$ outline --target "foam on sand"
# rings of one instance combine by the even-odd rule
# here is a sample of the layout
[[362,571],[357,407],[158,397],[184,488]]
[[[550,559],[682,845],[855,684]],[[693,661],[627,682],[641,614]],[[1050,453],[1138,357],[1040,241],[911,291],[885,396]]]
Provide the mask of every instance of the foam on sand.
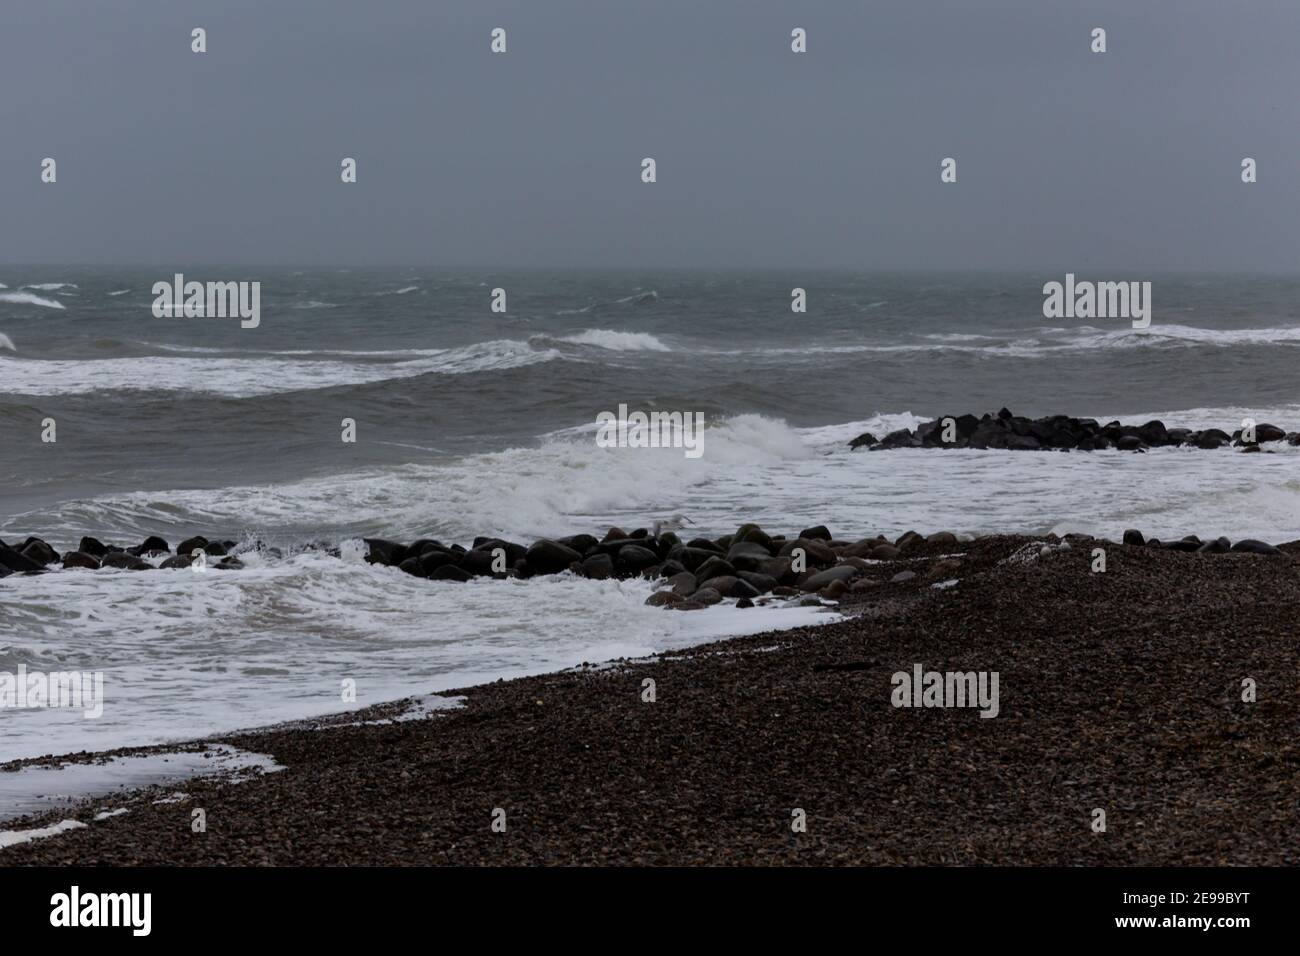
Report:
[[[255,774],[276,772],[285,769],[270,757],[225,745],[211,745],[202,751],[183,751],[114,757],[108,760],[83,763],[69,761],[58,765],[29,765],[12,772],[0,773],[0,820],[41,813],[48,810],[123,791],[173,784],[196,777],[219,774],[237,783]],[[127,812],[122,808],[99,813],[94,819],[104,819]],[[35,837],[28,835],[14,842],[24,842]],[[29,835],[35,831],[17,831]],[[0,833],[0,846],[5,845]]]
[[87,825],[76,820],[65,820],[47,827],[24,830],[8,830],[0,831],[0,849],[58,835],[79,828],[83,828]]

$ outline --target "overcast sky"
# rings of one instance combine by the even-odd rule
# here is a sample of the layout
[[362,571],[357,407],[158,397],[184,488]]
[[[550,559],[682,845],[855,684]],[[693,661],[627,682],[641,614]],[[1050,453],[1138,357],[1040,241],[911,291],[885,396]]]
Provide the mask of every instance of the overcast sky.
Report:
[[[426,264],[456,266],[977,268],[1300,271],[1300,4],[1293,0],[1127,0],[1087,3],[1046,0],[639,0],[11,0],[0,11],[0,263]],[[359,183],[340,183],[340,160],[356,157]],[[958,183],[939,182],[940,160],[958,159]],[[1240,161],[1258,159],[1259,183],[1241,184]],[[40,183],[40,160],[57,159],[58,184]],[[507,29],[508,53],[489,52],[489,31]],[[1108,53],[1090,53],[1090,31],[1108,30]],[[640,183],[640,160],[657,160],[658,183]],[[790,30],[807,29],[808,53],[791,53]],[[194,26],[208,31],[208,53],[189,51]]]

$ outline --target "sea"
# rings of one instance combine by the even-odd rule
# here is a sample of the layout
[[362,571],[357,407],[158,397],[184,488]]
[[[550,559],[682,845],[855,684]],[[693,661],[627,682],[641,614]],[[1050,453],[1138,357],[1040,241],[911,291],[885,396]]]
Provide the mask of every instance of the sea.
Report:
[[[245,553],[240,572],[65,571],[0,579],[0,670],[102,672],[106,707],[98,719],[62,709],[0,710],[0,760],[187,739],[612,658],[663,654],[704,640],[828,620],[819,609],[775,607],[679,613],[644,606],[648,583],[580,580],[566,575],[526,581],[432,582],[364,562],[363,536],[469,543],[479,534],[520,539],[643,527],[680,514],[687,534],[726,534],[747,520],[787,535],[823,523],[840,539],[918,531],[1122,534],[1254,537],[1276,543],[1300,538],[1300,449],[1282,444],[1261,455],[1161,447],[1144,454],[937,450],[849,451],[848,440],[962,413],[1060,414],[1231,430],[1247,419],[1300,429],[1300,278],[1080,275],[1081,279],[1152,281],[1152,325],[1143,332],[1126,319],[1045,319],[1043,285],[1065,274],[642,272],[507,272],[425,269],[167,267],[0,267],[0,538],[12,544],[34,534],[67,551],[85,535],[132,546],[153,533],[174,544],[193,533],[279,548]],[[245,329],[238,318],[154,317],[153,283],[185,280],[260,282],[260,324]],[[601,447],[596,417],[620,408],[704,414],[703,449]],[[793,289],[805,289],[807,312],[791,311]],[[355,423],[355,442],[342,441],[345,418]]]

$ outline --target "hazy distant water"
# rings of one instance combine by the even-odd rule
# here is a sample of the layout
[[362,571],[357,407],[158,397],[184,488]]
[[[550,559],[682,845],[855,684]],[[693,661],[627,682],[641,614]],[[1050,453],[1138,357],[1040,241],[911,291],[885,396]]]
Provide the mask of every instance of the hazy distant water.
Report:
[[[41,533],[65,549],[86,533],[129,544],[156,532],[173,542],[198,531],[283,544],[373,534],[465,541],[482,532],[528,537],[643,524],[677,511],[717,534],[751,518],[787,533],[823,520],[844,536],[907,530],[1006,531],[1087,530],[1300,538],[1299,449],[1258,456],[1161,448],[1150,453],[848,452],[843,443],[866,428],[881,433],[941,414],[1009,408],[1023,414],[1067,413],[1229,428],[1246,416],[1300,429],[1300,280],[1152,277],[1153,327],[1142,335],[1120,320],[1044,320],[1041,284],[1060,275],[443,274],[434,270],[269,272],[192,268],[186,278],[262,281],[261,327],[241,330],[237,319],[154,319],[150,287],[174,270],[5,269],[0,276],[0,330],[17,348],[0,352],[0,539]],[[115,719],[93,728],[34,713],[0,727],[0,758],[33,748],[31,727],[99,746],[337,708],[338,675],[364,674],[362,703],[428,687],[688,642],[723,625],[642,607],[643,585],[588,582],[435,584],[362,564],[353,545],[345,562],[308,554],[261,562],[236,575],[81,573],[0,581],[0,668],[26,660],[106,668],[119,696]],[[705,456],[693,462],[676,450],[602,450],[593,443],[594,416],[619,405],[706,413]],[[791,287],[808,289],[808,314],[790,312]],[[44,417],[58,420],[58,443],[38,441]],[[489,311],[491,288],[507,289],[508,312]],[[356,419],[358,443],[340,442],[340,419]]]

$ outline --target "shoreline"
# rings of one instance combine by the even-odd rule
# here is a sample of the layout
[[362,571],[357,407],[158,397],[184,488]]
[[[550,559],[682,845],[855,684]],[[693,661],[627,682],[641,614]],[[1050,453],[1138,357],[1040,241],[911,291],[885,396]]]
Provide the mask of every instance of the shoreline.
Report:
[[[880,585],[842,595],[843,620],[704,644],[647,659],[625,660],[439,692],[466,697],[463,706],[397,722],[404,700],[323,719],[199,739],[265,755],[286,769],[235,783],[201,777],[167,788],[187,794],[185,801],[155,805],[156,791],[135,791],[4,823],[5,828],[48,827],[73,818],[88,825],[0,851],[0,864],[713,864],[1295,864],[1300,858],[1287,839],[1295,824],[1286,798],[1300,782],[1300,752],[1291,741],[1297,706],[1289,685],[1300,662],[1286,610],[1300,600],[1300,541],[1283,544],[1279,554],[1210,554],[1133,544],[1106,544],[1107,571],[1091,571],[1091,549],[1018,535],[965,542],[956,585],[938,588],[924,575],[892,581],[907,557],[871,564]],[[1000,673],[1001,710],[990,720],[971,708],[899,708],[891,705],[891,676],[919,665],[945,671]],[[1093,833],[1090,814],[1099,807],[1108,812],[1108,831]],[[205,809],[207,833],[191,833],[190,810]],[[1239,700],[1246,676],[1257,683],[1257,701]],[[795,808],[806,814],[806,833],[790,829]],[[493,832],[493,810],[505,810],[506,832]],[[643,700],[646,678],[655,681],[655,700]]]

